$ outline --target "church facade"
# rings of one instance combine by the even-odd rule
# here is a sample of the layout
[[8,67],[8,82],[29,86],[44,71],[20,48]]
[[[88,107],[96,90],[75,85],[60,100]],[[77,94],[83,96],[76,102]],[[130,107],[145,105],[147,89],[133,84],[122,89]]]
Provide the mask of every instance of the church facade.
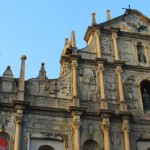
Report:
[[109,10],[107,10],[107,21],[100,24],[96,23],[95,14],[92,12],[92,24],[88,27],[84,37],[87,44],[86,48],[76,49],[75,32],[72,32],[70,40],[65,39],[65,43],[60,60],[60,77],[57,79],[48,79],[43,62],[41,68],[37,77],[25,81],[25,68],[26,56],[21,56],[21,69],[19,78],[14,77],[9,65],[0,78],[0,149],[7,150],[150,150],[150,19],[137,10],[130,9],[126,9],[124,14],[118,17],[111,19]]

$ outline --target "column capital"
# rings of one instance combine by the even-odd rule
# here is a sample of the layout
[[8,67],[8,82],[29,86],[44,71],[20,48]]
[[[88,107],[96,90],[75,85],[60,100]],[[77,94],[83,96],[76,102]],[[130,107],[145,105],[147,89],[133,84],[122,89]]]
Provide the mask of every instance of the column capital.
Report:
[[122,127],[122,131],[125,133],[129,133],[130,131],[130,127],[129,120],[123,120]]
[[15,125],[16,124],[21,124],[23,121],[23,114],[19,114],[17,113],[14,118]]
[[76,60],[72,60],[72,67],[75,68],[78,66],[78,62]]
[[81,121],[79,120],[75,120],[77,121],[73,121],[72,124],[72,128],[75,130],[79,130],[81,126]]
[[113,32],[112,35],[112,39],[115,40],[118,38],[118,34],[115,32]]
[[121,66],[117,66],[116,69],[116,74],[119,75],[123,72],[122,67]]
[[108,131],[110,127],[110,125],[109,118],[103,118],[102,125],[101,124],[101,129],[104,131]]
[[104,65],[102,64],[98,64],[98,70],[100,71],[104,71]]
[[95,30],[95,35],[97,39],[101,34],[100,30]]

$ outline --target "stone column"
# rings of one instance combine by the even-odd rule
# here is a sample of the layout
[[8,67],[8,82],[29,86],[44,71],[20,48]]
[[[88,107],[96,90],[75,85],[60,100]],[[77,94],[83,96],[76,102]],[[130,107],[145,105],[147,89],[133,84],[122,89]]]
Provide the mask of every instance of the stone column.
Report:
[[74,150],[80,150],[80,125],[81,127],[80,115],[83,114],[79,112],[79,113],[74,112],[72,113],[73,117],[73,121],[72,126],[74,133],[73,131],[74,135]]
[[118,77],[118,83],[119,93],[120,103],[120,107],[121,111],[127,111],[127,106],[124,98],[124,94],[122,82],[122,67],[121,66],[117,66],[116,69],[116,73]]
[[101,48],[100,35],[101,34],[99,30],[96,30],[95,34],[96,42],[97,56],[97,58],[101,58]]
[[24,87],[25,73],[25,64],[26,56],[24,55],[22,56],[21,57],[21,66],[20,75],[19,82],[18,95],[18,100],[20,100],[24,101]]
[[98,66],[99,73],[100,77],[99,81],[100,85],[100,89],[101,101],[101,109],[108,109],[108,105],[105,99],[105,93],[104,80],[103,72],[104,70],[104,65],[99,63]]
[[123,120],[122,126],[122,130],[124,135],[125,145],[125,150],[130,150],[130,142],[129,133],[130,131],[129,120],[125,120],[127,119]]
[[73,81],[72,86],[72,88],[73,92],[72,90],[73,96],[73,106],[78,106],[76,107],[80,106],[80,102],[78,97],[77,82],[77,68],[78,64],[77,66],[77,60],[74,60],[73,58],[72,63],[72,81],[73,79],[72,83]]
[[149,48],[145,46],[144,49],[144,51],[146,59],[146,63],[149,64],[150,63],[149,60],[149,55],[148,54]]
[[104,150],[111,150],[110,136],[110,130],[109,132],[110,128],[110,125],[109,118],[103,118],[101,129],[102,129],[104,136]]
[[21,142],[21,135],[22,125],[21,127],[23,115],[23,110],[17,110],[17,115],[16,113],[15,120],[14,119],[16,127],[15,130],[15,137],[14,140],[15,138],[14,145],[14,150],[20,150]]
[[74,60],[72,62],[72,71],[73,85],[73,96],[76,97],[77,97],[77,76],[76,72],[77,62],[78,61]]
[[114,49],[115,60],[119,60],[119,54],[118,49],[117,38],[118,36],[116,32],[114,32],[113,31],[112,36],[113,41]]

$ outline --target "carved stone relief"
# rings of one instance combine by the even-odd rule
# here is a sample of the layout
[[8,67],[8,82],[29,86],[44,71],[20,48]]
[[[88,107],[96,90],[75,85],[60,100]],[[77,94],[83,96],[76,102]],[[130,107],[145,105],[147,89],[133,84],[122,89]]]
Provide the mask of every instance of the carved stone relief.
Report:
[[138,16],[135,16],[125,19],[126,24],[127,22],[128,30],[132,32],[136,32],[147,33],[148,31],[148,27],[146,23],[141,20]]
[[102,54],[107,55],[112,55],[112,51],[111,40],[110,38],[105,36],[105,38],[104,36],[101,40],[102,52]]
[[112,125],[111,128],[111,137],[112,149],[115,150],[121,150],[124,144],[123,135],[121,132],[121,126]]
[[80,87],[79,91],[81,99],[86,101],[90,101],[91,100],[95,102],[97,102],[99,97],[99,89],[96,78],[96,69],[88,68],[79,67],[78,73],[79,73],[80,86],[78,87]]
[[99,129],[98,125],[95,125],[88,120],[83,120],[82,124],[81,133],[81,144],[82,146],[84,142],[90,140],[88,139],[93,140],[99,143],[101,149],[102,147],[103,149],[103,134],[101,130]]
[[63,62],[61,67],[61,71],[60,76],[64,76],[68,74],[69,73],[71,68],[70,63],[66,62]]
[[131,76],[127,78],[125,82],[125,88],[127,103],[128,107],[132,113],[135,113],[133,114],[137,113],[138,109],[138,104],[136,94],[135,88],[136,90],[136,84],[135,86],[136,82],[135,77],[133,76]]
[[57,108],[61,108],[68,109],[72,104],[69,98],[68,100],[65,99],[51,98],[47,97],[49,96],[45,97],[41,97],[39,95],[39,97],[37,96],[36,98],[31,96],[27,96],[26,98],[28,102],[29,101],[32,106],[39,106],[41,107],[54,108],[52,107]]
[[42,95],[56,97],[71,97],[72,95],[72,81],[71,74],[70,74],[66,76],[55,80],[50,80],[46,79],[42,81],[40,81],[37,79],[32,79],[28,81],[27,82],[26,86],[27,92],[28,93],[32,95]]
[[121,53],[123,61],[124,61],[129,64],[133,64],[133,56],[132,47],[130,42],[126,41],[120,39],[119,46],[120,51],[121,49]]
[[116,82],[115,84],[116,79],[115,75],[113,71],[109,70],[107,77],[106,83],[107,93],[107,98],[111,100],[117,100],[117,99],[116,84]]

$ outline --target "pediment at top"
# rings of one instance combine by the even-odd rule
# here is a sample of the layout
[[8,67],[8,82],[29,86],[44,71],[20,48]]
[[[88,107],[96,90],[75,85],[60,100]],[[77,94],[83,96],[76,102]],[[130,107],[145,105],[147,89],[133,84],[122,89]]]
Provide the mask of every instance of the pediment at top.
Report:
[[103,23],[99,25],[104,27],[102,28],[106,28],[106,29],[111,27],[115,27],[120,28],[121,31],[137,33],[148,34],[150,34],[150,22],[149,18],[148,18],[141,13],[135,10],[133,10],[133,12],[126,14],[125,12],[125,14],[121,16],[110,20],[104,23]]

